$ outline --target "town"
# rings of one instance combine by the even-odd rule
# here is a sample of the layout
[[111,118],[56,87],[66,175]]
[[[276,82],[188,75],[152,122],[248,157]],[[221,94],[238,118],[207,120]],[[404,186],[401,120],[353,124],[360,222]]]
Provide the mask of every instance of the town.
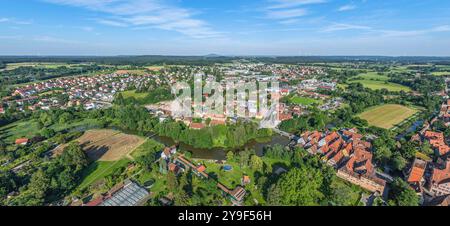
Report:
[[[450,148],[448,144],[450,117],[450,101],[447,94],[448,75],[435,76],[428,63],[420,67],[386,61],[384,70],[374,69],[374,62],[331,63],[326,65],[310,64],[283,64],[235,59],[230,63],[215,63],[211,66],[179,65],[110,68],[107,73],[100,71],[91,75],[61,77],[40,81],[4,86],[0,111],[2,148],[0,161],[2,176],[11,180],[4,180],[1,202],[8,205],[130,206],[141,205],[231,205],[235,206],[260,205],[363,205],[369,206],[416,205],[447,205],[450,197]],[[197,74],[206,83],[214,81],[224,88],[231,82],[278,82],[279,89],[266,88],[272,99],[280,102],[273,119],[270,114],[257,113],[261,103],[248,101],[243,107],[247,113],[230,117],[224,109],[222,114],[197,114],[187,117],[174,115],[172,86],[182,81],[193,86]],[[285,193],[295,188],[288,185],[306,183],[301,177],[312,177],[319,187],[305,186],[317,195],[295,200],[284,199]],[[263,121],[272,120],[275,128],[261,127]],[[202,104],[203,109],[210,95],[204,94]],[[41,187],[44,181],[54,181],[50,186]],[[433,66],[434,70],[445,71],[449,68]],[[65,173],[58,175],[53,169],[58,169]],[[307,195],[302,191],[296,191],[298,196]],[[239,105],[234,98],[230,105]],[[331,191],[325,194],[324,187]]]

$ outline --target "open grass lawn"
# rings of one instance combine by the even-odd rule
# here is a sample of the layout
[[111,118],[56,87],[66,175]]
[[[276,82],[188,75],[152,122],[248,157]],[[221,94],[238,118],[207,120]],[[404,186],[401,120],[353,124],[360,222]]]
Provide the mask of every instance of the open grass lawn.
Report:
[[[390,91],[403,91],[407,92],[412,90],[410,88],[399,84],[389,82],[388,83],[389,77],[383,74],[379,74],[376,72],[369,72],[367,73],[359,74],[359,75],[352,78],[356,80],[352,80],[348,82],[350,83],[359,83],[363,84],[364,87],[374,90],[386,89]],[[346,88],[346,86],[342,84],[338,86],[344,89]]]
[[448,72],[432,72],[432,75],[439,76],[450,76],[450,71],[446,71]]
[[383,105],[371,108],[370,108],[358,116],[368,121],[370,125],[386,129],[391,129],[396,125],[409,118],[418,112],[418,110],[406,107],[401,105],[391,104],[386,104],[388,105]]
[[385,81],[371,80],[353,80],[355,81],[350,81],[350,83],[360,83],[365,87],[374,90],[386,89],[390,91],[403,91],[408,92],[412,90],[408,87],[398,84]]
[[122,160],[112,162],[98,161],[96,161],[92,163],[83,171],[82,178],[83,178],[81,183],[78,187],[77,190],[81,190],[86,188],[90,186],[92,184],[110,175],[117,169],[124,168],[122,167],[127,167],[128,163],[132,160],[126,159],[120,159]]
[[319,104],[323,102],[322,100],[317,100],[312,98],[304,97],[295,96],[290,99],[290,100],[292,103],[300,105],[307,105],[305,106],[311,105],[315,103],[317,103]]
[[[33,119],[24,120],[13,123],[0,128],[0,139],[4,140],[8,143],[13,143],[16,139],[25,137],[26,138],[32,138],[40,134],[40,129],[37,121]],[[84,127],[94,127],[100,124],[97,119],[86,119],[82,120],[76,121],[68,124],[59,124],[50,126],[49,128],[54,130],[58,132],[65,130],[70,130],[75,128]]]
[[27,120],[25,121],[21,121],[10,124],[0,128],[0,139],[4,140],[8,143],[13,143],[16,139],[25,137],[27,138],[31,138],[39,134],[39,131],[38,122],[34,120]]
[[127,98],[134,97],[136,99],[141,99],[145,98],[148,94],[149,93],[136,93],[135,89],[130,91],[126,91],[122,92],[121,93],[125,99]]
[[374,80],[385,81],[389,80],[389,77],[385,75],[381,74],[379,74],[376,72],[370,72],[362,74],[361,74],[355,77],[356,78],[358,78],[358,80]]

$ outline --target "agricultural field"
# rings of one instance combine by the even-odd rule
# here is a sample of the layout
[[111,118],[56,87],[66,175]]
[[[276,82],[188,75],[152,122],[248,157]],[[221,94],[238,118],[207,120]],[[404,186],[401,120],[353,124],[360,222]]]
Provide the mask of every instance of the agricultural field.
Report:
[[359,117],[368,121],[370,125],[386,129],[390,129],[407,119],[411,117],[419,111],[405,106],[393,104],[387,104],[379,106],[370,108],[361,114],[360,113]]
[[[93,130],[87,131],[84,135],[77,139],[81,146],[86,152],[90,160],[92,161],[88,167],[83,171],[82,180],[76,190],[79,191],[86,189],[102,181],[109,176],[127,167],[137,155],[132,152],[140,152],[148,146],[146,141],[149,141],[144,138],[132,135],[125,134],[119,131],[102,129],[104,130]],[[59,152],[65,148],[62,145],[56,152],[57,155]]]
[[55,68],[66,66],[64,67],[74,67],[78,66],[76,64],[60,63],[37,63],[29,62],[26,62],[22,63],[10,63],[6,65],[5,71],[12,70],[16,69],[20,67],[27,67],[46,68],[56,69]]
[[410,88],[399,84],[388,82],[389,78],[387,76],[383,75],[379,75],[378,73],[374,72],[370,72],[368,73],[362,74],[355,77],[354,76],[355,80],[348,81],[351,83],[360,83],[365,87],[374,90],[386,89],[390,91],[403,91],[407,92],[412,90]]
[[389,77],[383,74],[379,74],[376,72],[369,72],[367,73],[361,74],[355,77],[358,80],[372,80],[385,81],[389,80]]
[[292,103],[295,104],[308,106],[316,103],[319,104],[324,103],[322,102],[324,101],[311,98],[305,97],[295,96],[290,99],[291,104]]
[[432,72],[431,74],[435,76],[450,76],[450,71],[446,72]]
[[391,91],[397,92],[402,91],[408,92],[412,90],[410,88],[399,84],[382,81],[362,80],[356,80],[351,82],[352,83],[361,83],[364,87],[374,90],[388,89],[386,90]]
[[145,68],[152,71],[158,71],[165,68],[163,67],[165,66],[149,66]]
[[147,74],[146,70],[136,69],[129,70],[125,69],[126,70],[119,70],[115,72],[118,73],[125,73],[133,75],[138,75],[138,76]]
[[[102,130],[92,130],[85,132],[86,133],[75,141],[78,141],[83,149],[87,154],[90,159],[94,161],[118,161],[126,157],[131,159],[130,153],[143,144],[147,139],[138,136],[125,134],[118,131],[112,130],[108,130],[104,129]],[[55,153],[60,153],[64,148],[63,144]]]

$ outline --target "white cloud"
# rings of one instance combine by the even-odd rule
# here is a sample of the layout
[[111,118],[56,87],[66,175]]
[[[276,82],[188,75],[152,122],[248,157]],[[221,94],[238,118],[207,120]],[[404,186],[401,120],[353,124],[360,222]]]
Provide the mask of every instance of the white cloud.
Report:
[[306,5],[324,3],[328,1],[326,0],[270,0],[273,4],[266,8],[271,9],[275,9],[288,8]]
[[68,44],[75,44],[80,43],[82,42],[72,40],[68,40],[63,38],[57,38],[57,37],[42,35],[44,36],[35,36],[31,39],[34,41],[41,42],[55,43]]
[[302,17],[308,14],[308,10],[302,7],[309,5],[325,3],[329,0],[268,0],[269,5],[264,8],[265,13],[267,18],[272,19],[281,20],[280,23],[283,24],[290,24],[295,23],[294,19],[299,18],[297,17]]
[[331,32],[349,30],[372,30],[372,28],[367,26],[356,25],[350,24],[337,23],[332,25],[331,25],[327,27],[322,30],[324,32]]
[[96,22],[103,25],[118,27],[127,27],[129,26],[125,23],[117,21],[106,19],[95,19]]
[[410,37],[427,35],[429,34],[443,32],[450,32],[450,26],[448,25],[443,25],[445,26],[441,26],[430,28],[431,29],[411,30],[382,30],[378,31],[381,32],[384,37]]
[[298,9],[293,9],[273,11],[269,11],[266,15],[270,18],[277,19],[286,19],[299,17],[307,15],[307,10],[305,9],[300,8]]
[[97,19],[97,22],[104,25],[120,27],[140,27],[138,26],[150,27],[174,31],[196,38],[203,38],[214,37],[222,33],[213,30],[204,20],[194,19],[194,12],[188,9],[177,7],[160,0],[44,0],[51,3],[80,7],[93,11],[102,12],[114,17],[114,19],[109,19],[103,18]]
[[347,5],[341,6],[338,10],[339,12],[340,10],[340,12],[353,10],[357,8],[355,5],[349,4]]
[[0,23],[10,23],[20,25],[29,25],[33,23],[31,20],[26,21],[24,20],[18,20],[14,18],[0,18]]

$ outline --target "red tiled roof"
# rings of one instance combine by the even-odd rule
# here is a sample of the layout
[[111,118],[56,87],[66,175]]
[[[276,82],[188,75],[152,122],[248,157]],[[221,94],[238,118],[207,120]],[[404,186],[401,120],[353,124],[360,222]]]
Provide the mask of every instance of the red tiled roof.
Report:
[[202,165],[198,167],[197,166],[197,171],[200,172],[204,172],[206,169],[207,168],[203,165]]
[[191,128],[196,129],[202,129],[206,126],[202,123],[191,123],[190,126]]
[[410,183],[420,182],[422,179],[425,172],[426,164],[427,163],[422,160],[416,159],[414,162],[414,163],[407,181]]
[[442,170],[437,168],[435,168],[433,169],[432,178],[432,183],[434,183],[438,184],[445,180],[450,179],[450,160],[447,160],[446,167],[446,168]]
[[97,206],[101,204],[104,200],[104,197],[102,196],[99,197],[91,201],[84,205],[87,206]]
[[170,163],[168,169],[169,167],[169,171],[175,172],[177,167],[177,165],[173,163]]
[[15,144],[19,145],[20,144],[24,144],[28,143],[29,139],[25,138],[19,138],[21,139],[16,139]]

